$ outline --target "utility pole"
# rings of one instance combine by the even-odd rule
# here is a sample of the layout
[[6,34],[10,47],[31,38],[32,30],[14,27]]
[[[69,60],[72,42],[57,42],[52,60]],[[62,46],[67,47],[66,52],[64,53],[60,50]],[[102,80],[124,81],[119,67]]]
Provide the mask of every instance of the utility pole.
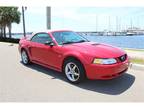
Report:
[[47,29],[51,29],[51,7],[46,7],[46,16],[47,24],[46,25]]
[[24,37],[26,37],[26,33],[25,26],[25,13],[24,12],[26,8],[22,6],[22,13],[23,25],[23,33]]

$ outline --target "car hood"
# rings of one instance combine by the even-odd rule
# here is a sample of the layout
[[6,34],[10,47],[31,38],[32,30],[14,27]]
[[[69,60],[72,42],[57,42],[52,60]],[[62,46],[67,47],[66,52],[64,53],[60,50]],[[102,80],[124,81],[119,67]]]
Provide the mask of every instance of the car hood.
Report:
[[69,49],[75,51],[79,51],[77,52],[88,54],[94,57],[107,58],[113,58],[118,57],[125,54],[125,52],[119,48],[109,45],[100,43],[89,42],[85,42],[81,43],[76,43],[63,46]]

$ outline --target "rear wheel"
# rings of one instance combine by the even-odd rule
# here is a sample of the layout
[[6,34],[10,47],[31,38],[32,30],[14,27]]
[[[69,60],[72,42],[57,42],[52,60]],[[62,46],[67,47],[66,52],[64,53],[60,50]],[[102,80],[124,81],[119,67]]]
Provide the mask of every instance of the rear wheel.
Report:
[[68,59],[70,60],[66,60],[64,63],[63,70],[68,81],[72,83],[77,83],[81,82],[86,78],[85,73],[85,71],[83,66],[78,60],[72,59]]
[[21,56],[22,62],[23,64],[28,65],[30,62],[27,52],[24,50],[21,51]]

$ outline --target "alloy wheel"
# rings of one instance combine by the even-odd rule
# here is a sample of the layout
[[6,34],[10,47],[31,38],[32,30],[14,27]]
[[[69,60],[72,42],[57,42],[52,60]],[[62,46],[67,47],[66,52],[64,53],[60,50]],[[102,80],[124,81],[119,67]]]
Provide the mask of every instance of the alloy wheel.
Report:
[[66,76],[70,81],[75,82],[78,80],[79,80],[80,76],[80,72],[78,67],[75,63],[71,62],[69,63],[67,63],[65,67],[65,72]]
[[22,61],[24,64],[28,64],[29,61],[28,56],[26,52],[26,51],[23,50],[21,54]]

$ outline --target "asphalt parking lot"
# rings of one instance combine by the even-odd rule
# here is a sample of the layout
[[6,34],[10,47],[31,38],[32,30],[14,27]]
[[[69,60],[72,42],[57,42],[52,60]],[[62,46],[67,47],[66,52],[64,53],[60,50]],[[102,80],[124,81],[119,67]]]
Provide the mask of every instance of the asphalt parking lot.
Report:
[[103,81],[97,80],[91,81],[93,80],[88,80],[78,85],[73,85],[67,82],[67,81],[64,76],[60,73],[54,71],[35,64],[33,64],[29,66],[25,66],[21,63],[19,54],[18,49],[16,44],[12,45],[9,43],[1,43],[0,41],[0,102],[144,102],[144,72],[143,70],[135,69],[129,69],[129,71],[122,76],[118,78],[111,80]]

